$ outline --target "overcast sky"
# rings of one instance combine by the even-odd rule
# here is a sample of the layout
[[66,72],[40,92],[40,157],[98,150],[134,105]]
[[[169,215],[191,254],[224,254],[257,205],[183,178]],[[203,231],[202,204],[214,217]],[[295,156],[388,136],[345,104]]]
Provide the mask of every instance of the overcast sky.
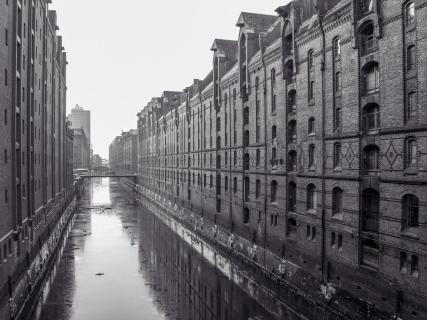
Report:
[[92,111],[92,141],[94,152],[108,159],[108,147],[113,138],[125,130],[136,128],[136,115],[153,96],[160,96],[164,90],[181,90],[192,83],[193,78],[204,78],[211,68],[212,58],[210,48],[214,39],[219,38],[237,40],[238,29],[235,25],[241,11],[275,14],[274,10],[279,6],[285,4],[287,0],[152,0],[54,0],[50,8],[58,10],[58,22],[68,56],[67,87],[68,85],[67,106],[68,112],[76,103]]

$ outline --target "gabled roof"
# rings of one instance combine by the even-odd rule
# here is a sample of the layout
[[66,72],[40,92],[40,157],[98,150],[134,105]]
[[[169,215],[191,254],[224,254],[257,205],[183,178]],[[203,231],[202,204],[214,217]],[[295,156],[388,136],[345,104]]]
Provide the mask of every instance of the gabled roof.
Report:
[[256,33],[263,32],[267,32],[270,27],[279,17],[274,15],[257,14],[255,13],[242,12],[239,17],[238,22],[237,20],[236,26],[241,27],[247,27],[252,28]]
[[227,59],[233,60],[237,59],[238,43],[238,42],[233,40],[215,39],[212,45],[211,50],[212,51],[218,51],[218,53],[220,53],[224,54]]

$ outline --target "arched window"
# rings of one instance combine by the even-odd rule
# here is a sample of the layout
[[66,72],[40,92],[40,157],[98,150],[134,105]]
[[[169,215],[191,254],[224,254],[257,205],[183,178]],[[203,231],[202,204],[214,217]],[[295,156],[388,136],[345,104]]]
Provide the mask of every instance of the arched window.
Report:
[[363,191],[362,196],[362,230],[364,231],[377,233],[379,229],[379,213],[380,199],[379,194],[376,190],[372,189],[368,189]]
[[261,188],[261,182],[258,178],[256,181],[256,198],[257,200],[260,196]]
[[316,210],[316,186],[315,188],[314,184],[310,184],[307,186],[306,203],[307,207],[307,211],[312,210]]
[[221,175],[217,175],[216,184],[216,193],[217,195],[221,195],[221,188],[222,190],[221,183]]
[[216,162],[216,167],[217,169],[221,169],[221,155],[217,155]]
[[297,232],[297,223],[295,219],[293,218],[289,218],[287,221],[287,233],[288,237],[292,238],[296,238]]
[[332,191],[332,216],[342,215],[343,211],[343,191],[341,188],[337,187],[334,187]]
[[236,193],[237,193],[238,186],[238,182],[237,177],[234,177],[233,182],[233,192]]
[[288,94],[288,112],[291,113],[292,113],[296,112],[296,92],[295,90],[291,90]]
[[290,150],[288,154],[288,171],[292,172],[296,172],[297,170],[297,152],[294,150]]
[[246,130],[244,133],[244,147],[248,147],[249,145],[249,139],[250,135],[249,130]]
[[244,208],[243,223],[245,224],[249,223],[250,217],[250,209],[246,207]]
[[377,63],[373,62],[374,63],[370,63],[363,68],[364,84],[364,93],[366,94],[370,94],[378,91],[379,87],[379,68]]
[[288,186],[288,210],[291,212],[296,212],[296,185],[294,182],[290,182]]
[[407,71],[410,71],[415,70],[416,66],[416,49],[415,45],[409,45],[407,49],[407,53],[406,57],[407,61]]
[[272,140],[274,141],[276,139],[277,133],[276,125],[273,125],[272,128]]
[[336,72],[335,77],[335,91],[336,93],[340,93],[341,89],[341,84],[342,86],[341,81],[342,81],[341,78],[341,72]]
[[312,81],[309,81],[308,88],[308,100],[311,101],[314,99],[314,93],[315,87],[314,89],[315,85],[314,80],[310,80]]
[[271,202],[277,202],[277,192],[278,186],[277,181],[273,180],[271,183]]
[[417,166],[417,140],[414,138],[408,138],[405,143],[405,165],[406,169],[414,168],[414,170]]
[[308,53],[307,60],[308,66],[308,70],[311,71],[314,69],[314,57],[313,52],[311,49]]
[[244,155],[243,164],[244,170],[249,170],[250,164],[250,158],[249,153],[245,153]]
[[339,143],[335,143],[334,146],[334,151],[333,160],[334,168],[341,168],[342,158],[342,151],[341,144]]
[[308,155],[308,167],[311,168],[315,166],[315,146],[314,144],[310,144],[309,146]]
[[308,134],[314,134],[315,132],[315,119],[314,117],[310,117],[308,121]]
[[289,143],[296,143],[297,139],[297,135],[296,120],[290,120],[288,124],[288,139]]
[[334,58],[336,59],[340,57],[341,53],[341,41],[339,37],[338,37],[334,39],[333,44],[333,50]]
[[224,185],[226,194],[228,191],[228,176],[225,176],[225,180]]
[[415,21],[415,5],[412,1],[411,3],[407,4],[405,9],[406,13],[405,11],[406,24],[409,25],[414,23]]
[[362,243],[362,257],[361,264],[367,266],[374,268],[378,268],[379,262],[379,247],[377,243],[375,241],[371,240],[364,240]]
[[248,202],[249,201],[250,189],[250,181],[249,177],[245,177],[244,182],[244,196],[245,202]]
[[364,158],[364,169],[365,174],[372,174],[376,175],[378,170],[380,169],[379,164],[379,155],[380,151],[377,145],[369,145],[364,148],[363,152]]
[[248,125],[249,123],[249,109],[250,108],[246,107],[244,109],[244,125]]
[[408,194],[402,197],[402,230],[404,230],[410,228],[418,228],[419,224],[419,200],[416,196],[411,194]]
[[416,119],[417,113],[417,109],[416,92],[412,91],[408,93],[407,103],[408,107],[407,108],[407,112],[408,120],[415,119]]
[[276,70],[273,68],[271,71],[271,85],[273,88],[276,84]]
[[375,44],[376,46],[374,31],[374,26],[372,22],[369,22],[361,31],[360,37],[361,39],[361,45],[362,53],[363,55],[367,54],[371,52],[375,49]]
[[379,108],[377,104],[372,103],[367,105],[363,108],[363,127],[365,132],[374,131],[379,129],[380,125],[380,115]]

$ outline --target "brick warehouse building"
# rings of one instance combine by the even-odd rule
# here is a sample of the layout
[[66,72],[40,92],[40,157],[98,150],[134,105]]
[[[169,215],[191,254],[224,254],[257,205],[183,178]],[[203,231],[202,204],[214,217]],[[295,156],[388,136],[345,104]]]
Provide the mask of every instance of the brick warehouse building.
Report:
[[138,146],[138,131],[133,129],[127,132],[123,132],[113,140],[109,147],[109,155],[110,169],[117,174],[136,174],[138,170],[137,162],[138,152],[137,150]]
[[[213,69],[205,79],[196,81],[182,92],[165,92],[161,97],[153,98],[138,115],[139,144],[138,165],[141,186],[145,193],[155,194],[195,213],[219,228],[258,245],[278,258],[283,257],[286,261],[323,282],[329,282],[354,297],[369,301],[392,314],[401,314],[404,319],[421,319],[426,317],[427,281],[427,47],[427,1],[344,1],[334,0],[322,1],[316,8],[311,1],[296,0],[275,10],[280,16],[242,13],[237,22],[239,40],[215,40],[212,45]],[[264,255],[261,262],[270,268],[277,268],[275,262]]]
[[72,136],[66,125],[65,115],[66,107],[66,56],[58,30],[56,12],[48,9],[48,4],[52,1],[40,0],[10,0],[0,2],[0,27],[2,36],[0,43],[0,104],[1,112],[0,135],[1,162],[0,167],[0,303],[11,296],[22,273],[26,271],[60,218],[62,208],[70,201],[69,196],[73,187],[72,160]]

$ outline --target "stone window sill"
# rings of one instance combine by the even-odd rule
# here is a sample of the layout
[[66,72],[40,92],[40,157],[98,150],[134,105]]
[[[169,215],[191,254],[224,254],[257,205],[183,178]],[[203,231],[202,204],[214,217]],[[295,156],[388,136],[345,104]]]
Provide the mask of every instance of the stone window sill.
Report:
[[401,236],[407,238],[413,239],[415,240],[419,240],[419,237],[417,228],[407,228],[401,231]]
[[314,215],[318,214],[317,213],[316,209],[308,209],[307,212],[307,214]]
[[332,215],[332,219],[335,220],[339,221],[343,221],[343,213],[339,212],[341,213],[336,213]]
[[415,168],[409,168],[405,169],[405,170],[403,174],[406,175],[416,175],[417,173],[417,169]]

